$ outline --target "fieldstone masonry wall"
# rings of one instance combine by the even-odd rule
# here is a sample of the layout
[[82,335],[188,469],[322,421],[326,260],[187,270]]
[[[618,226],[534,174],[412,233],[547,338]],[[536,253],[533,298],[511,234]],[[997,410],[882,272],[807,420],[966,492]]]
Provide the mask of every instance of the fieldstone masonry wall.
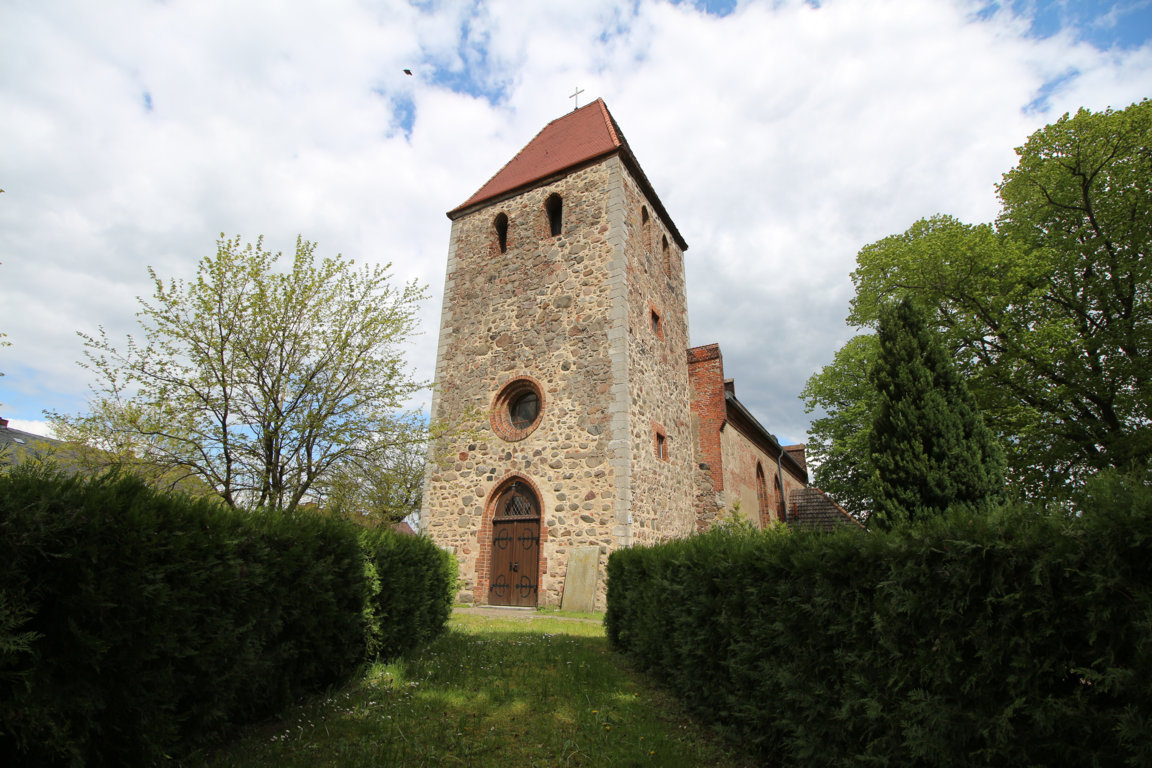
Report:
[[[630,246],[632,209],[639,217],[639,189],[616,156],[469,213],[453,222],[432,416],[455,425],[454,437],[433,449],[427,474],[422,529],[455,551],[461,565],[462,601],[486,601],[492,494],[509,478],[522,477],[539,490],[542,515],[541,603],[559,605],[570,548],[599,546],[603,562],[614,547],[631,542],[637,529],[648,539],[657,516],[668,509],[678,488],[683,498],[675,512],[686,521],[692,517],[690,493],[661,472],[651,448],[648,415],[636,416],[635,406],[666,420],[674,437],[686,420],[686,374],[658,374],[665,360],[680,360],[670,344],[686,345],[687,329],[684,320],[670,321],[664,350],[645,337],[648,301],[639,299],[657,294],[668,304],[667,316],[684,315],[682,267],[678,275],[678,301],[666,287],[648,285],[640,246]],[[492,404],[506,382],[528,376],[543,389],[543,414],[538,428],[520,441],[506,441],[492,432],[489,420]],[[550,236],[543,202],[554,192],[563,199],[563,231],[557,237]],[[507,250],[500,253],[494,223],[501,212],[508,217]],[[656,403],[667,396],[685,402],[683,415]],[[638,481],[633,465],[639,459],[643,474]]]
[[[627,348],[629,400],[629,431],[632,443],[632,468],[630,480],[631,516],[631,537],[627,543],[645,543],[666,538],[684,536],[695,531],[693,467],[695,463],[690,406],[691,395],[685,354],[689,339],[683,259],[678,247],[631,175],[622,172],[625,219],[625,240],[628,329]],[[664,437],[664,457],[657,456],[657,433]]]
[[[738,502],[741,515],[759,526],[766,521],[780,522],[779,502],[794,490],[806,487],[807,477],[798,476],[792,463],[784,459],[784,450],[738,418],[731,420],[725,394],[734,385],[724,377],[722,356],[718,344],[689,348],[686,357],[692,389],[692,418],[697,434],[696,510],[698,530],[705,530],[730,513]],[[763,473],[768,499],[768,509],[762,511],[757,485],[757,466]],[[793,446],[797,464],[802,460],[802,446]],[[784,461],[784,469],[781,474],[780,461]]]
[[[487,603],[495,500],[513,481],[533,491],[540,504],[539,604],[560,606],[571,553],[598,554],[595,606],[604,608],[606,559],[614,548],[687,535],[708,526],[737,498],[750,514],[756,509],[755,466],[759,460],[772,485],[778,464],[759,441],[726,425],[722,360],[715,344],[690,350],[683,256],[671,225],[618,152],[453,214],[431,417],[452,427],[449,435],[430,448],[420,526],[442,546],[452,549],[460,562],[461,602]],[[514,425],[507,416],[492,422],[494,404],[506,409],[526,387],[539,391],[542,412],[537,423]],[[545,201],[555,194],[563,201],[561,234],[552,236]],[[502,389],[518,380],[520,389],[501,398]]]

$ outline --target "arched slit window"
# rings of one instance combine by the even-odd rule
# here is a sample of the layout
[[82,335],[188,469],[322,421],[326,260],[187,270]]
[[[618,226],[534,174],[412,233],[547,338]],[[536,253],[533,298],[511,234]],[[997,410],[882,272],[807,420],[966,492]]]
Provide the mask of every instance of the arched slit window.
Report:
[[646,227],[648,225],[650,218],[648,210],[644,205],[641,211],[641,221],[642,225]]
[[506,214],[501,213],[496,216],[494,222],[494,226],[499,249],[501,253],[505,253],[507,249],[507,240],[509,221]]
[[659,425],[653,422],[654,448],[656,458],[662,461],[669,461],[668,444],[667,432]]
[[562,198],[557,194],[552,194],[545,200],[545,209],[548,219],[551,236],[557,236],[561,234],[562,228]]
[[666,235],[662,237],[662,260],[666,274],[670,279],[672,276],[672,265],[668,239]]
[[761,464],[757,462],[756,473],[756,483],[758,510],[761,526],[766,528],[771,521],[771,503],[769,498],[765,475]]

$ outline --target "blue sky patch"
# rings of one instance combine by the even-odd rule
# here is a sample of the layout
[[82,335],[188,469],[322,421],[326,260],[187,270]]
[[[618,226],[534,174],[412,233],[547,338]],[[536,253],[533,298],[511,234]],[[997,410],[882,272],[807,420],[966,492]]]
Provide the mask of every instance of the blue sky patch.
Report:
[[489,58],[489,47],[491,43],[486,33],[479,31],[471,24],[469,19],[465,19],[461,26],[456,60],[451,62],[437,61],[427,61],[430,71],[430,81],[434,84],[461,93],[484,99],[494,106],[507,98],[507,84],[489,74],[492,70]]
[[412,98],[406,95],[398,95],[392,97],[391,104],[394,124],[401,130],[406,138],[410,138],[413,128],[415,116],[415,104]]
[[1080,75],[1080,71],[1073,68],[1046,82],[1040,88],[1036,97],[1022,109],[1025,114],[1033,114],[1046,112],[1049,106],[1048,101],[1050,96],[1062,86]]
[[708,14],[723,17],[732,13],[735,9],[737,4],[737,0],[673,0],[678,4],[689,4]]
[[1072,29],[1076,37],[1102,50],[1113,48],[1135,48],[1145,44],[1152,36],[1152,0],[1027,0],[1005,0],[1005,2],[989,2],[977,15],[985,19],[1003,7],[1031,21],[1031,36],[1038,38],[1050,37],[1066,29]]

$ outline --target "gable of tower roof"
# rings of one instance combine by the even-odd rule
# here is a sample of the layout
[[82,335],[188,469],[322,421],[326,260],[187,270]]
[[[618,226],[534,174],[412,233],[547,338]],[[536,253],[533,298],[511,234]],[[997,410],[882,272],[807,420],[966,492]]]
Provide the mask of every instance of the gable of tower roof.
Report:
[[448,218],[453,219],[476,206],[529,188],[556,175],[618,152],[669,229],[681,250],[687,250],[687,246],[640,167],[622,133],[603,100],[598,98],[590,104],[550,122],[496,174],[465,202],[448,212]]
[[502,195],[586,162],[611,153],[619,149],[623,142],[613,128],[612,121],[602,100],[598,99],[591,104],[550,122],[494,176],[466,201],[449,214]]

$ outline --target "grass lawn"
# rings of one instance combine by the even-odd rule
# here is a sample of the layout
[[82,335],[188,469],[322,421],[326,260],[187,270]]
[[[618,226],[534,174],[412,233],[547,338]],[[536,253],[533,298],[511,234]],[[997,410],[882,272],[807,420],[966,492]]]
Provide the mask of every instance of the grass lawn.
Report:
[[755,761],[716,739],[707,729],[684,715],[675,701],[609,651],[601,623],[538,614],[509,619],[456,613],[446,634],[426,647],[394,662],[371,666],[363,679],[286,712],[281,720],[246,729],[235,741],[183,761],[186,768],[330,766],[687,766],[753,766]]

